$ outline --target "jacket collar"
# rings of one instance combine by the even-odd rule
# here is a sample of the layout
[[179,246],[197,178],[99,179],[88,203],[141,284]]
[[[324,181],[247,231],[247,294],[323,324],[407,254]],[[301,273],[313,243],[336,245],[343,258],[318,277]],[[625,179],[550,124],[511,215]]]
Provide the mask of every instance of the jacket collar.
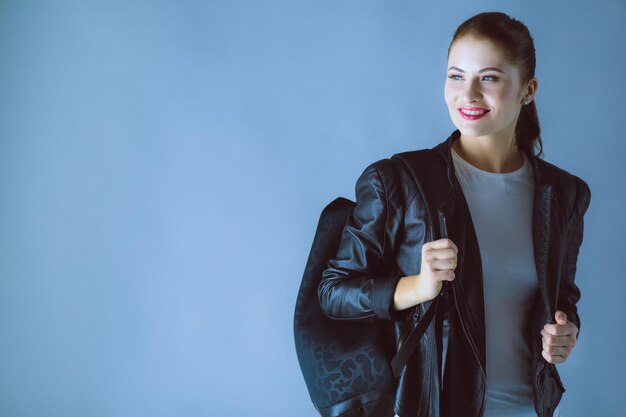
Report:
[[[448,168],[448,179],[451,185],[455,188],[459,186],[459,184],[455,174],[455,170],[451,152],[452,144],[454,141],[460,138],[460,131],[457,129],[444,141],[432,149],[436,150],[443,158]],[[524,153],[528,158],[533,169],[534,183],[537,188],[546,187],[551,187],[552,183],[547,175],[545,162],[530,152],[524,151]]]

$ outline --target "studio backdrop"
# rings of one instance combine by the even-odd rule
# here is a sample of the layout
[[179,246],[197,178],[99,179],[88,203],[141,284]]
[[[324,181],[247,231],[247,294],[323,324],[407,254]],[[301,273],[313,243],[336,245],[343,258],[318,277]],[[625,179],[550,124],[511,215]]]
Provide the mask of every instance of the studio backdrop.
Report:
[[0,417],[203,417],[316,417],[297,362],[292,329],[296,296],[321,209],[338,195],[353,199],[356,179],[368,164],[398,152],[435,146],[454,130],[443,98],[447,49],[458,24],[481,11],[502,11],[526,23],[535,39],[539,85],[535,99],[540,117],[545,159],[583,178],[593,191],[575,278],[583,294],[579,304],[581,336],[572,357],[559,367],[566,390],[561,406],[566,417],[623,416],[626,366],[625,255],[626,149],[624,138],[626,3],[620,0],[580,1],[281,1],[148,1],[0,1]]

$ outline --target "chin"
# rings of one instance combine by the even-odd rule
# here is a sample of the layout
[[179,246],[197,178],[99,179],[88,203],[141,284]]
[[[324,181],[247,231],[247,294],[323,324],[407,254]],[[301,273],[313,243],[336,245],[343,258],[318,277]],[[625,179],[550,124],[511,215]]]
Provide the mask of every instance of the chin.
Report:
[[469,121],[461,118],[457,113],[456,109],[451,109],[450,112],[451,119],[453,123],[463,136],[468,137],[476,137],[483,136],[487,135],[493,131],[493,129],[486,125],[484,120],[480,121]]
[[487,135],[492,132],[492,130],[483,126],[468,126],[464,123],[455,123],[455,125],[464,137],[476,137],[483,136]]

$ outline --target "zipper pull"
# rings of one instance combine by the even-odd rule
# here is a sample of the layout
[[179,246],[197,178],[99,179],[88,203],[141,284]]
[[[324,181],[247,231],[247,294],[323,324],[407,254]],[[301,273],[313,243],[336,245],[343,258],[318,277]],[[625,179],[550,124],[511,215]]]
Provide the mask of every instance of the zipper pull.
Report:
[[412,320],[415,322],[419,321],[419,319],[421,315],[419,308],[419,304],[418,306],[415,306],[412,316]]
[[445,215],[442,210],[438,209],[439,217],[439,223],[441,238],[447,238],[448,236],[447,226],[446,221]]

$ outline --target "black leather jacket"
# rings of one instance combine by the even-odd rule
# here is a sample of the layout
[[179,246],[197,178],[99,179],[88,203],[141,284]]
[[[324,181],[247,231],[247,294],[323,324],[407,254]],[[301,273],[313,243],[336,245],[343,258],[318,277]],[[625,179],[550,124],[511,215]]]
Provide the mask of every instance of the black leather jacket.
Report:
[[[432,301],[401,311],[394,311],[393,296],[399,277],[420,273],[421,247],[430,239],[424,204],[407,168],[394,157],[374,162],[365,169],[356,183],[357,206],[347,221],[336,257],[330,260],[319,287],[320,304],[327,315],[334,318],[361,320],[386,320],[392,322],[397,346],[404,330],[411,320],[419,320]],[[484,308],[480,252],[466,200],[455,175],[451,154],[451,143],[461,135],[457,130],[433,149],[442,154],[447,164],[448,176],[440,179],[453,185],[452,191],[437,211],[446,222],[448,236],[459,248],[453,291],[445,284],[437,311],[437,317],[428,328],[417,349],[400,375],[396,393],[395,412],[402,417],[440,416],[445,417],[483,416],[486,395]],[[554,323],[554,313],[560,308],[580,330],[580,322],[576,306],[580,292],[574,281],[578,254],[583,236],[583,218],[590,201],[590,189],[583,180],[531,154],[527,154],[534,170],[535,190],[533,213],[533,232],[534,252],[539,284],[529,319],[526,337],[532,353],[533,392],[536,412],[541,417],[551,417],[564,390],[555,366],[546,362],[541,355],[542,341],[540,331],[546,323]],[[447,346],[445,373],[442,379],[439,371],[443,346]],[[445,340],[442,335],[443,325],[450,330]]]

